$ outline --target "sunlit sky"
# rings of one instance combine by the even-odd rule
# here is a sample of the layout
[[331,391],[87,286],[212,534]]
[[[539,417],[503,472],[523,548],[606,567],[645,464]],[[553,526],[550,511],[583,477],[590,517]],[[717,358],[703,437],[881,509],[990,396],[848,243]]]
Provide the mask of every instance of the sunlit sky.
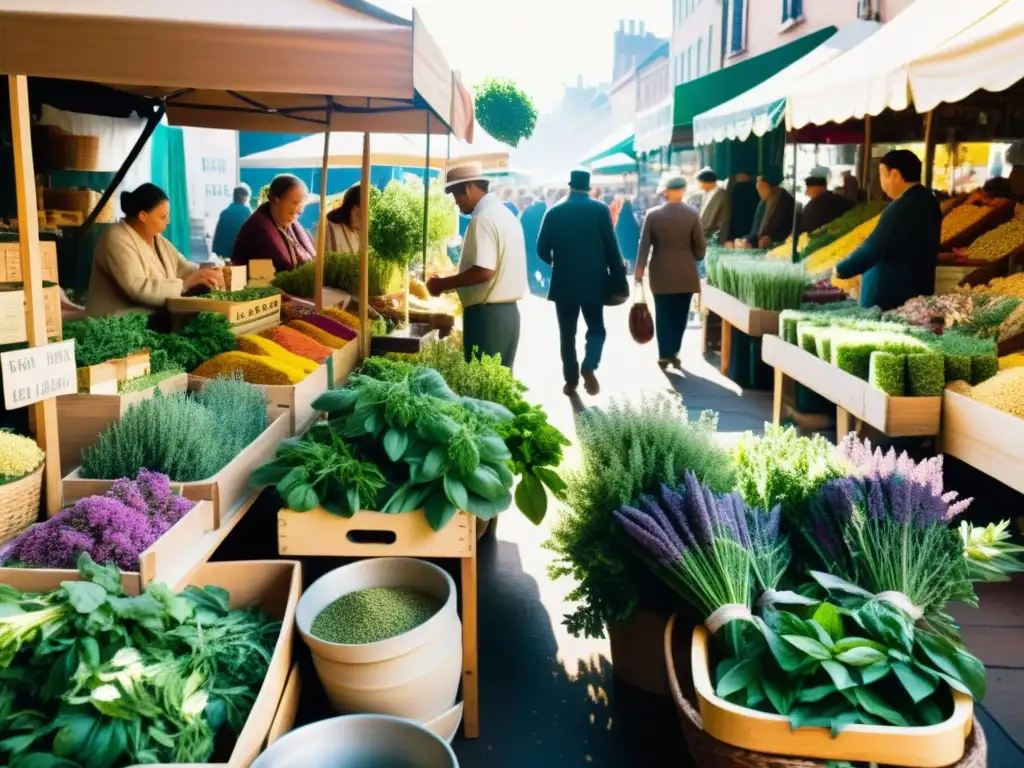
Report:
[[561,96],[563,83],[575,83],[577,75],[582,75],[588,85],[610,80],[613,60],[613,36],[622,17],[645,21],[647,29],[658,35],[667,36],[671,23],[671,0],[628,0],[624,3],[605,0],[371,0],[374,4],[408,18],[413,7],[420,13],[427,27],[445,53],[451,68],[461,71],[465,82],[471,85],[488,76],[511,77],[532,96],[540,110],[551,108]]

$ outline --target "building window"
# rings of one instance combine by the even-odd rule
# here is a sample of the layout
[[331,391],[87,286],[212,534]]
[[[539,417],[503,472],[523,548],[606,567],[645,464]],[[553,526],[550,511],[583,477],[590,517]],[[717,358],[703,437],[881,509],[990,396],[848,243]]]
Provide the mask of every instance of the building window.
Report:
[[735,55],[741,53],[745,50],[746,14],[747,10],[747,5],[745,0],[734,0],[730,3],[729,30],[729,45],[728,50],[731,55]]
[[802,4],[802,0],[782,0],[782,24],[792,24],[803,18]]
[[686,80],[689,81],[693,79],[692,56],[693,52],[693,48],[692,44],[687,48],[686,69]]
[[696,77],[700,78],[701,74],[702,46],[703,42],[702,37],[697,39],[696,46],[696,53],[695,57],[696,63]]

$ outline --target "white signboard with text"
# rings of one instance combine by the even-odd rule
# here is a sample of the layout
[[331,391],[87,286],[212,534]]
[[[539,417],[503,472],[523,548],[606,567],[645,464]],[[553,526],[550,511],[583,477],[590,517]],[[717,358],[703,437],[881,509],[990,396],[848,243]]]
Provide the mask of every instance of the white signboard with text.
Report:
[[3,371],[4,402],[6,410],[12,410],[60,395],[75,394],[78,390],[74,340],[69,340],[42,346],[0,353],[0,365]]

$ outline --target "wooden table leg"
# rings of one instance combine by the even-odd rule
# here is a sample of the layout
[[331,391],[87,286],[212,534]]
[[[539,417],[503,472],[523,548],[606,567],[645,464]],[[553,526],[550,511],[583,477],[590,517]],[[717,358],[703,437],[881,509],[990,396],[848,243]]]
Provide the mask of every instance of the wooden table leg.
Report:
[[462,615],[463,668],[462,683],[464,708],[463,717],[464,737],[472,739],[479,737],[479,695],[477,613],[477,560],[475,550],[473,556],[461,559]]
[[775,368],[774,373],[773,404],[773,423],[778,426],[781,422],[783,396],[785,377],[781,369]]
[[732,339],[731,334],[732,325],[722,317],[721,324],[720,365],[720,371],[724,376],[728,376],[730,369],[731,343]]
[[845,436],[851,431],[851,421],[849,412],[844,409],[837,406],[836,411],[836,444],[842,441]]

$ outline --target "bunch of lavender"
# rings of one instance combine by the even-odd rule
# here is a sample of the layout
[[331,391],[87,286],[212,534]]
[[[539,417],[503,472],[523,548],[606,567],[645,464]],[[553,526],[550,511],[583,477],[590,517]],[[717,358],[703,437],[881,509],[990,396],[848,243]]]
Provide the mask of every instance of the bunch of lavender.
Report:
[[40,524],[33,526],[10,542],[0,553],[0,562],[10,566],[41,568],[75,568],[79,555],[84,552],[89,554],[96,563],[115,564],[123,570],[137,571],[139,556],[193,507],[192,502],[171,493],[168,476],[142,469],[135,480],[118,479],[104,495],[83,498],[68,509]]
[[898,474],[844,478],[828,483],[812,504],[809,518],[801,529],[825,570],[902,608],[914,619],[924,618],[938,630],[948,634],[953,628],[952,620],[944,613],[946,604],[952,600],[977,605],[962,541],[958,532],[948,526],[949,503],[943,496],[934,494],[932,484],[912,481]]
[[[663,485],[659,499],[641,495],[637,506],[624,506],[614,514],[620,524],[643,549],[647,560],[656,574],[684,599],[713,633],[733,619],[749,618],[752,588],[752,561],[757,560],[768,578],[775,578],[778,565],[778,510],[758,520],[753,535],[748,523],[748,513],[738,492],[717,496],[699,483],[692,471],[684,473],[683,486],[675,490]],[[739,633],[730,633],[729,640],[737,652]]]
[[873,449],[869,439],[859,440],[854,433],[849,433],[837,447],[837,454],[848,463],[852,474],[859,477],[880,479],[898,476],[909,482],[927,487],[931,494],[941,499],[947,507],[944,513],[947,522],[961,513],[971,504],[972,498],[957,500],[958,493],[954,491],[944,492],[943,479],[943,455],[915,462],[904,452],[898,454],[891,448],[884,454],[880,448]]

